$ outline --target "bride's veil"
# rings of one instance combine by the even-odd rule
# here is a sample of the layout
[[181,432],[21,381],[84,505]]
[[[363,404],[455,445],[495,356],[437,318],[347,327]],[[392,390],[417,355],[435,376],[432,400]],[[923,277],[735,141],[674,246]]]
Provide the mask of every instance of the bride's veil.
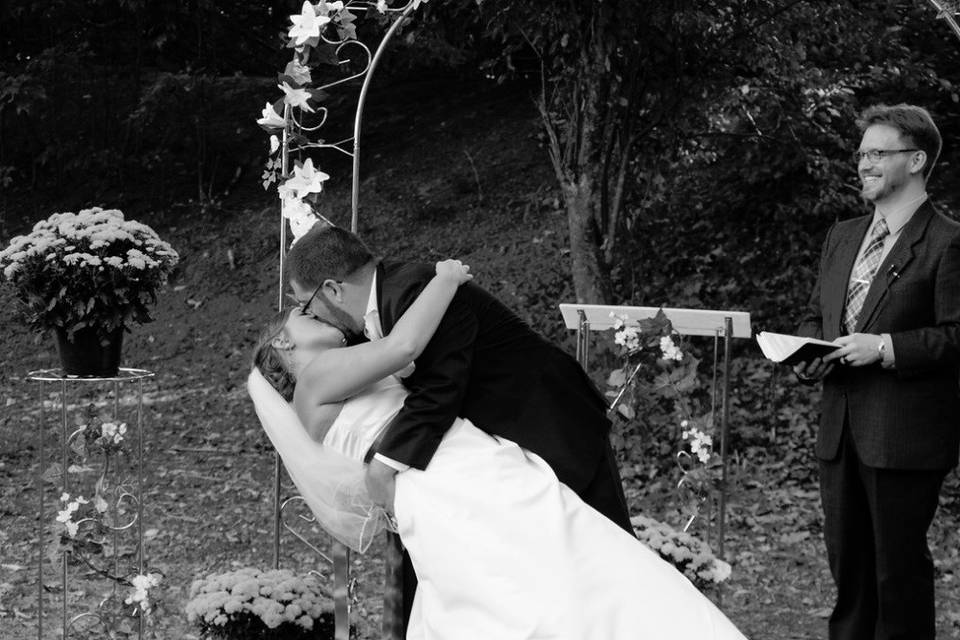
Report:
[[386,512],[373,504],[366,491],[364,481],[364,464],[360,461],[346,456],[310,438],[291,405],[272,387],[258,369],[254,368],[248,378],[247,386],[261,424],[281,458],[289,475],[320,525],[332,536],[355,551],[365,552],[376,534],[386,527]]

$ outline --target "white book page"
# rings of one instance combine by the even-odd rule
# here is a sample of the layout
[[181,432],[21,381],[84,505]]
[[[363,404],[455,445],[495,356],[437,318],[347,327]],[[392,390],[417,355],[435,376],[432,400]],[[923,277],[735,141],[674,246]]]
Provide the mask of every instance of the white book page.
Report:
[[791,335],[768,332],[760,332],[757,336],[757,341],[765,357],[775,362],[780,362],[789,356],[805,344],[809,343],[827,345],[834,345],[834,343],[822,340]]

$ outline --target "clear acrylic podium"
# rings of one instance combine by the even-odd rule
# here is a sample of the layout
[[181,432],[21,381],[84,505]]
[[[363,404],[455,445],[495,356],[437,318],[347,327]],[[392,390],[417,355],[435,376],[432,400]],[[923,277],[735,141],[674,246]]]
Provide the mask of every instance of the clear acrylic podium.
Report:
[[559,308],[568,329],[577,331],[576,358],[585,368],[589,360],[590,331],[603,331],[613,328],[614,316],[625,317],[627,323],[654,316],[658,311],[662,310],[678,333],[685,336],[711,336],[714,340],[714,350],[711,397],[715,416],[719,404],[720,455],[722,466],[722,476],[718,500],[717,541],[717,557],[724,560],[724,538],[727,484],[727,451],[729,435],[730,352],[732,339],[748,339],[752,337],[749,313],[740,311],[710,310],[629,306],[572,304],[560,304]]

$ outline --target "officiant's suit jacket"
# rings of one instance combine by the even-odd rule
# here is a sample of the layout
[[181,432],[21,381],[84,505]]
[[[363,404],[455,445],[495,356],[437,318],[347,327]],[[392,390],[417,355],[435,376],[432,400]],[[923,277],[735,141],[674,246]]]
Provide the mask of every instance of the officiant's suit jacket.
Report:
[[[862,367],[837,366],[824,378],[821,421],[815,450],[819,458],[830,461],[838,454],[845,417],[861,462],[871,467],[894,469],[943,469],[956,466],[960,444],[960,397],[958,387],[960,364],[960,225],[935,210],[928,200],[914,213],[875,275],[862,308],[855,332],[891,335],[896,367],[886,370],[879,363]],[[873,217],[869,215],[836,223],[827,234],[821,257],[820,274],[799,333],[832,341],[841,335],[847,286],[855,259]]]
[[[421,470],[425,468],[457,415],[468,418],[479,428],[494,435],[505,437],[543,457],[562,481],[579,494],[594,478],[608,451],[610,423],[605,414],[606,402],[575,359],[543,338],[492,295],[471,282],[460,287],[432,340],[415,363],[415,372],[403,381],[410,392],[402,410],[388,426],[376,452]],[[384,262],[378,266],[378,299],[382,327],[385,335],[434,275],[434,267],[418,264]]]

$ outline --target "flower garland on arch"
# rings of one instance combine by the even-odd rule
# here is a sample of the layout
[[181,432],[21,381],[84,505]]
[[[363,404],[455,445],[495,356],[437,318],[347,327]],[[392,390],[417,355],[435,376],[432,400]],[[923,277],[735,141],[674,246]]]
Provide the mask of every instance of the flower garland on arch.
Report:
[[[264,190],[276,183],[283,218],[287,219],[295,242],[319,221],[332,225],[331,221],[319,214],[314,206],[330,175],[315,167],[312,159],[297,160],[291,170],[289,163],[290,154],[312,149],[331,148],[352,157],[352,152],[344,147],[353,138],[332,142],[309,139],[327,122],[328,109],[321,105],[329,88],[364,76],[370,70],[371,56],[369,49],[357,39],[356,26],[357,12],[375,11],[382,15],[390,13],[401,14],[429,0],[408,0],[395,7],[388,0],[304,1],[299,14],[290,15],[285,47],[293,49],[293,57],[278,78],[277,87],[283,95],[271,103],[267,101],[257,122],[269,135],[269,156],[261,180]],[[314,73],[319,65],[342,66],[350,61],[340,59],[341,52],[350,45],[361,48],[366,54],[366,67],[360,72],[320,85],[315,84]]]

